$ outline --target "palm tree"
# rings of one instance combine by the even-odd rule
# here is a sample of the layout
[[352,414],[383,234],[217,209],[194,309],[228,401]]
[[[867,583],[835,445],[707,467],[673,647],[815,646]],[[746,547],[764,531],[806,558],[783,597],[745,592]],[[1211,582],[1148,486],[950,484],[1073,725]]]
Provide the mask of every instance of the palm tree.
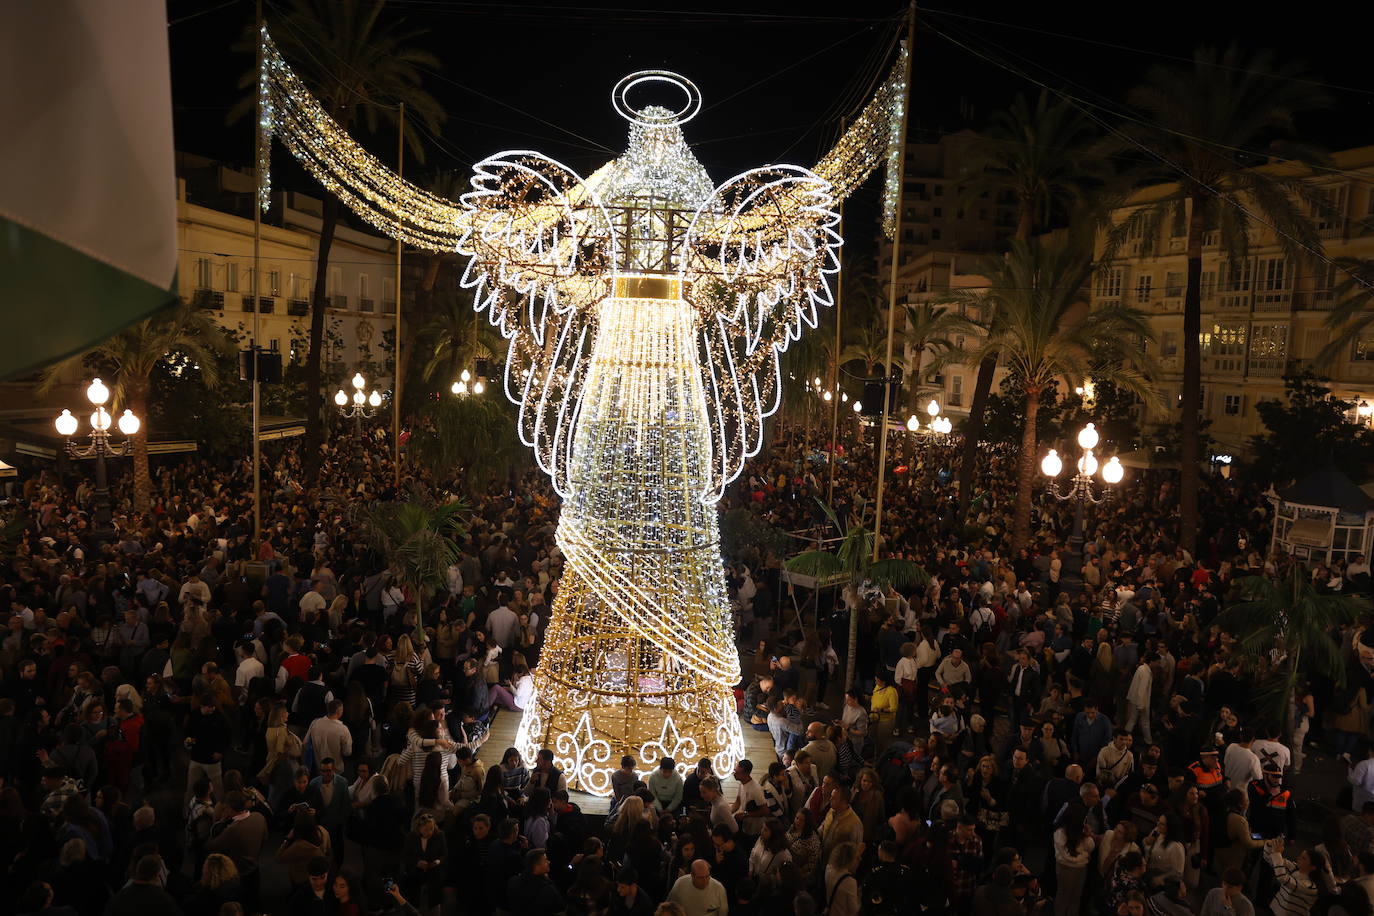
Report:
[[[358,122],[374,135],[382,124],[396,125],[401,104],[405,105],[404,133],[407,151],[419,162],[425,158],[416,123],[433,133],[445,118],[438,102],[420,87],[422,70],[440,68],[438,57],[411,44],[428,30],[408,27],[402,20],[380,21],[385,0],[291,0],[283,16],[268,23],[277,47],[322,106],[345,131]],[[339,217],[340,202],[331,194],[325,194],[316,264],[305,383],[307,408],[305,449],[311,476],[317,471],[323,434],[323,354],[329,257]],[[252,111],[252,98],[243,100],[230,114],[231,119]],[[253,72],[240,83],[245,88],[256,87],[257,73]],[[255,51],[258,37],[254,34],[239,47]]]
[[1374,281],[1374,260],[1349,257],[1333,258],[1334,267],[1343,278],[1331,288],[1331,296],[1337,303],[1325,319],[1326,326],[1334,332],[1332,339],[1317,355],[1316,362],[1325,367],[1349,351],[1353,344],[1369,337],[1374,321]]
[[464,366],[474,363],[478,359],[491,359],[505,345],[498,331],[472,308],[472,299],[469,293],[445,293],[433,295],[429,313],[416,336],[419,343],[417,351],[425,357],[421,375],[427,383],[438,384],[444,392]]
[[1011,542],[1014,551],[1027,543],[1037,447],[1037,417],[1042,396],[1062,378],[1077,385],[1093,371],[1096,377],[1105,379],[1151,402],[1159,400],[1147,382],[1154,369],[1143,343],[1152,336],[1146,313],[1120,304],[1088,309],[1083,293],[1092,268],[1089,246],[1072,237],[1054,244],[1014,241],[1007,255],[986,257],[980,270],[989,280],[985,291],[955,291],[945,300],[975,307],[980,315],[993,315],[992,321],[967,322],[969,334],[983,335],[981,344],[968,351],[953,350],[944,357],[945,361],[972,364],[995,352],[1008,370],[1011,388],[1026,398],[1025,414]]
[[[876,317],[860,326],[844,345],[840,354],[841,365],[854,361],[861,361],[864,366],[865,379],[875,380],[877,367],[887,359],[887,330],[885,320]],[[887,368],[889,374],[894,371],[903,367],[905,362],[901,355],[903,336],[901,329],[894,327],[892,366]]]
[[[863,524],[862,516],[858,522],[844,526],[831,506],[817,500],[842,540],[833,550],[818,549],[801,553],[787,561],[786,566],[789,571],[828,582],[841,581],[855,591],[866,581],[885,587],[902,587],[926,584],[930,578],[924,567],[898,557],[874,561],[874,532]],[[854,685],[858,637],[858,603],[850,601],[846,688]]]
[[374,503],[360,510],[358,519],[361,533],[371,549],[383,558],[398,580],[409,588],[416,601],[416,635],[423,641],[423,613],[427,593],[444,586],[448,568],[459,560],[460,554],[454,536],[463,534],[467,528],[463,518],[470,509],[465,501],[457,500],[444,504],[436,504],[414,491],[407,500]]
[[1248,576],[1236,582],[1243,600],[1228,607],[1215,619],[1218,626],[1239,638],[1238,653],[1253,664],[1268,665],[1277,646],[1285,653],[1272,672],[1274,678],[1261,694],[1273,720],[1284,723],[1284,734],[1288,734],[1291,699],[1300,679],[1314,675],[1327,678],[1339,685],[1346,682],[1346,663],[1340,647],[1331,634],[1338,628],[1354,624],[1369,607],[1367,599],[1348,595],[1317,593],[1306,570],[1296,562],[1280,582],[1261,576]]
[[[1081,111],[1066,100],[1053,101],[1043,90],[1032,107],[1024,96],[1018,96],[1010,108],[995,113],[981,136],[969,147],[961,175],[961,202],[969,208],[985,197],[997,200],[1013,199],[1018,209],[1014,240],[1027,241],[1036,229],[1046,227],[1056,213],[1069,211],[1081,202],[1100,171],[1087,153],[1096,133]],[[967,512],[971,499],[986,408],[998,362],[996,352],[990,352],[979,364],[967,418],[963,426],[964,442],[960,461],[959,496],[961,511]]]
[[525,453],[516,433],[513,405],[493,387],[486,394],[461,397],[441,393],[439,401],[427,401],[415,429],[411,447],[417,462],[438,476],[460,472],[470,493],[479,493],[491,482],[498,479],[510,469],[512,462]]
[[1309,166],[1326,162],[1325,154],[1296,138],[1294,116],[1328,106],[1328,97],[1298,65],[1277,63],[1269,52],[1245,52],[1233,46],[1220,54],[1207,48],[1196,51],[1191,65],[1153,66],[1144,84],[1131,92],[1127,101],[1144,116],[1119,128],[1103,152],[1135,158],[1137,165],[1125,174],[1134,187],[1174,182],[1175,193],[1139,208],[1110,231],[1102,262],[1106,263],[1126,237],[1140,235],[1146,249],[1154,243],[1161,222],[1169,218],[1185,220],[1187,270],[1183,312],[1183,359],[1179,545],[1190,552],[1196,550],[1200,443],[1202,256],[1204,232],[1217,230],[1223,257],[1238,274],[1253,233],[1265,225],[1275,228],[1279,247],[1297,264],[1321,253],[1321,243],[1309,214],[1325,206],[1305,175],[1254,169],[1268,154]]
[[197,369],[206,385],[213,388],[220,383],[217,360],[233,351],[229,340],[207,311],[184,300],[180,300],[94,346],[49,367],[44,372],[40,390],[48,390],[62,378],[82,369],[88,361],[107,366],[113,371],[113,406],[129,408],[143,421],[139,431],[131,437],[134,475],[134,505],[139,512],[147,512],[151,506],[151,480],[148,462],[149,396],[152,374],[156,366],[163,361]]
[[922,366],[926,350],[930,349],[937,358],[955,346],[950,337],[963,326],[962,318],[955,311],[927,302],[906,305],[906,322],[904,336],[911,352],[910,393],[913,401],[919,396]]

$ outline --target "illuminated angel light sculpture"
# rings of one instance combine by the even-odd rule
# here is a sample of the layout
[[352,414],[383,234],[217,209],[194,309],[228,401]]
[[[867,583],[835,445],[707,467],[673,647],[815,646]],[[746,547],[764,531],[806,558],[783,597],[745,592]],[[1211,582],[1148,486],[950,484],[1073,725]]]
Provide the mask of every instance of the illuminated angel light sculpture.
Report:
[[[806,168],[781,164],[754,169],[715,186],[685,141],[681,126],[699,112],[702,99],[691,81],[661,70],[626,76],[611,94],[615,108],[630,124],[627,151],[586,178],[536,151],[507,151],[477,163],[471,191],[456,205],[403,182],[346,136],[301,86],[264,31],[263,128],[272,129],[318,179],[367,219],[408,243],[469,256],[462,282],[509,343],[504,390],[519,407],[519,432],[564,500],[556,537],[566,561],[534,679],[535,700],[523,713],[516,744],[527,761],[548,747],[573,786],[605,796],[621,756],[631,755],[646,774],[666,755],[680,760],[712,757],[718,772],[729,773],[744,751],[733,691],[741,673],[725,586],[715,503],[762,443],[763,422],[779,405],[779,355],[832,303],[827,277],[838,270],[839,237],[831,182]],[[844,171],[845,194],[892,153],[889,141],[906,85],[890,80],[820,167]],[[629,95],[646,87],[682,92],[680,109],[630,106]]]

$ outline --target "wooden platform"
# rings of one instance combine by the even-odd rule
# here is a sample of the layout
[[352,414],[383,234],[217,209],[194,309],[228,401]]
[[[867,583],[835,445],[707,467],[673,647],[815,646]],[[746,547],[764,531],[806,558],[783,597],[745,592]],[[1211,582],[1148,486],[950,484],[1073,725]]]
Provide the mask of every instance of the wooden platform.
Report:
[[[501,709],[491,726],[488,739],[477,754],[485,766],[496,765],[506,749],[514,746],[520,715],[514,712]],[[744,722],[742,726],[746,758],[754,764],[755,778],[761,779],[770,764],[777,759],[770,733],[757,731]],[[603,816],[608,814],[610,799],[570,790],[570,800],[577,804],[585,814]],[[734,800],[737,783],[729,774],[721,774],[725,798]],[[696,761],[679,761],[679,772],[685,772],[695,765]]]

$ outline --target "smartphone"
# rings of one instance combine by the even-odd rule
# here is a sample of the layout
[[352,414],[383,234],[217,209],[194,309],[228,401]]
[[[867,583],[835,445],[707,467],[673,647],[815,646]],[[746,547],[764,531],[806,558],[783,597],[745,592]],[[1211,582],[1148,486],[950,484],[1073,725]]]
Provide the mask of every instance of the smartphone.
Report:
[[396,885],[394,878],[385,878],[383,884],[383,891],[389,893]]
[[1252,835],[1252,840],[1259,841],[1264,840],[1260,833],[1252,832],[1251,837]]

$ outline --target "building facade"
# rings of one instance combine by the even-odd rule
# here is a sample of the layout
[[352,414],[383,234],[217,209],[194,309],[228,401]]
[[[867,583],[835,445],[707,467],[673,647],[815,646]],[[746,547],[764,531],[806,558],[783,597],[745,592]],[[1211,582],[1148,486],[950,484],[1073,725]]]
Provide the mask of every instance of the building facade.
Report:
[[[1286,256],[1275,233],[1259,221],[1244,258],[1232,261],[1225,256],[1215,231],[1204,236],[1202,275],[1202,411],[1217,452],[1245,455],[1250,437],[1264,431],[1256,407],[1260,401],[1284,399],[1283,377],[1287,371],[1311,368],[1330,378],[1333,393],[1347,400],[1374,402],[1374,337],[1356,342],[1327,365],[1318,365],[1315,358],[1332,337],[1325,322],[1336,301],[1333,291],[1343,277],[1334,265],[1315,257],[1296,262]],[[1149,312],[1155,338],[1150,347],[1162,370],[1159,385],[1166,409],[1146,417],[1147,422],[1177,422],[1181,407],[1183,298],[1186,279],[1187,207],[1179,207],[1173,218],[1162,221],[1157,238],[1148,241],[1136,232],[1095,278],[1091,295],[1094,306],[1123,301]],[[1312,180],[1326,201],[1326,207],[1312,214],[1328,260],[1346,257],[1374,258],[1374,236],[1366,226],[1374,215],[1374,183],[1359,176],[1374,166],[1374,146],[1335,152],[1331,169]],[[1141,205],[1173,196],[1177,186],[1163,185],[1140,190],[1114,218],[1120,223]],[[1302,174],[1295,166],[1267,165],[1260,168]],[[1105,232],[1097,239],[1099,256],[1107,245]]]
[[[323,210],[320,200],[293,192],[278,193],[261,230],[260,275],[256,302],[253,293],[253,176],[201,158],[178,154],[178,235],[180,296],[209,310],[218,323],[237,334],[242,348],[250,345],[256,309],[262,348],[281,353],[283,362],[304,360],[308,346],[311,303]],[[381,388],[390,386],[397,304],[395,242],[338,224],[328,266],[324,359],[327,373],[339,375],[338,384],[359,369]]]

